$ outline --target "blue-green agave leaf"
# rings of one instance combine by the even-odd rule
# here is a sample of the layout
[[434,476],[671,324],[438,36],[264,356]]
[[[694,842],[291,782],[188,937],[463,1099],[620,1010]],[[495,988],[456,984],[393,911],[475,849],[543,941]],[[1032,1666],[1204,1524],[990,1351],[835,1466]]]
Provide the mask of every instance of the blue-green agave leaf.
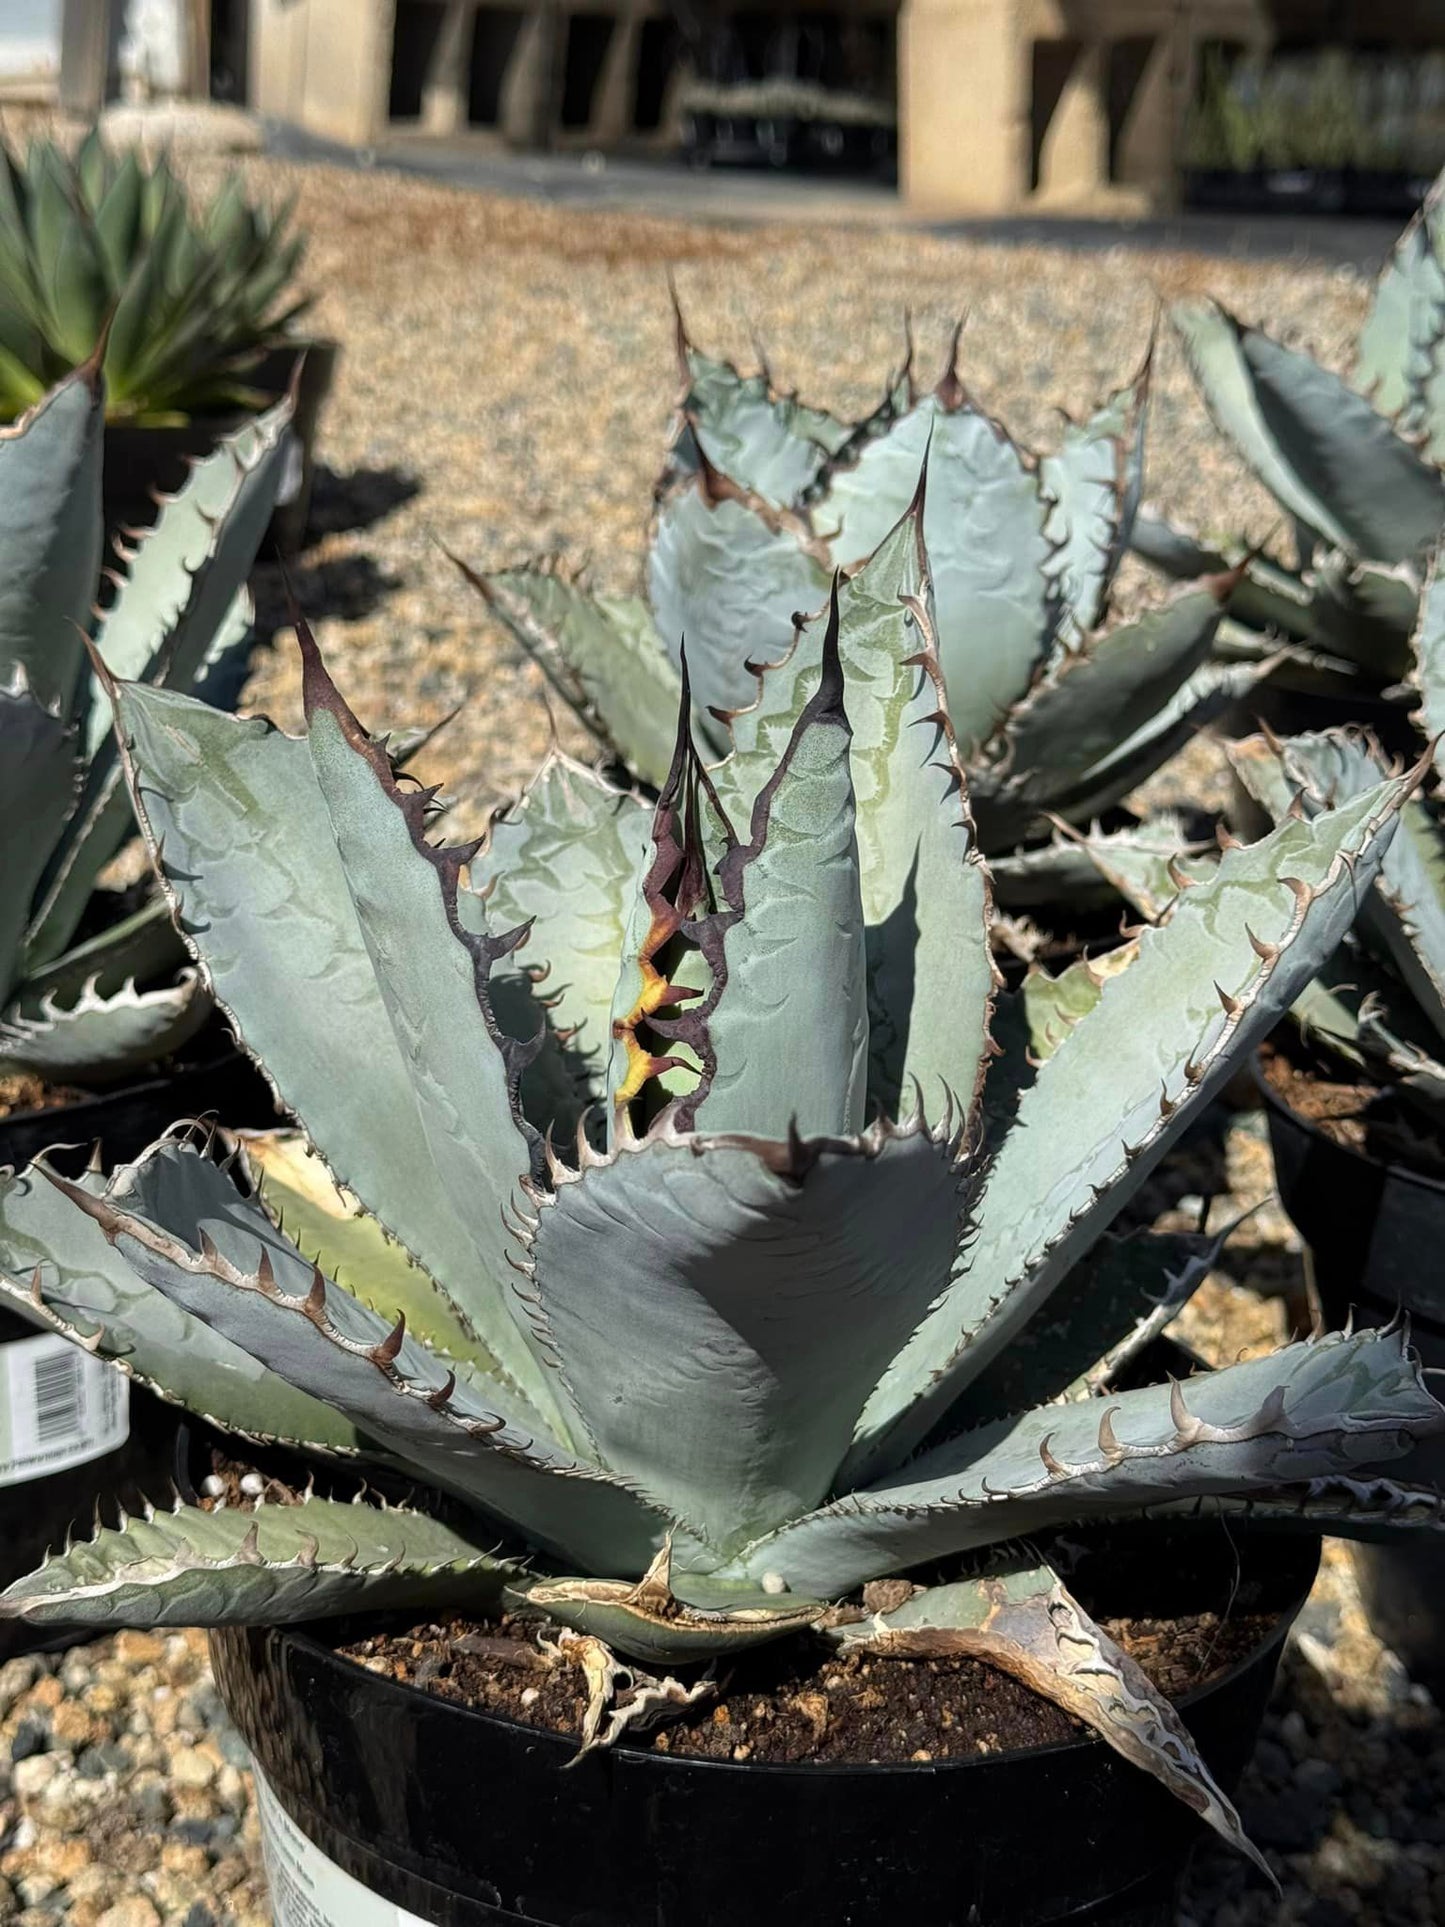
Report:
[[119,1080],[173,1052],[197,1033],[212,1009],[211,999],[197,971],[186,969],[174,983],[139,992],[131,981],[104,995],[93,978],[65,998],[55,992],[36,997],[22,993],[9,1007],[0,1011],[0,1071],[24,1069],[54,1084],[102,1084]]
[[464,575],[479,591],[492,611],[527,652],[610,758],[653,786],[661,786],[670,762],[680,686],[679,670],[667,654],[648,605],[637,597],[592,596],[555,568],[534,567],[480,575],[458,563]]
[[75,734],[19,681],[0,685],[0,822],[5,828],[0,840],[0,1008],[22,975],[24,938],[33,894],[74,799],[78,775]]
[[[115,697],[132,797],[161,872],[180,926],[214,994],[342,1184],[353,1191],[457,1305],[492,1354],[542,1396],[540,1375],[509,1311],[505,1238],[495,1209],[449,1193],[424,1137],[407,1056],[392,1026],[357,916],[307,742],[286,737],[262,719],[241,721],[174,692],[121,683]],[[495,1271],[479,1266],[479,1239],[496,1247]],[[348,1066],[344,1096],[336,1080],[336,1064]]]
[[88,629],[99,575],[103,526],[100,495],[105,392],[97,369],[88,363],[46,394],[26,415],[0,431],[0,683],[11,679],[17,665],[40,701],[68,712],[84,663],[82,636]]
[[1095,1008],[1077,1023],[1019,1100],[1016,1121],[996,1151],[978,1214],[979,1227],[946,1296],[883,1380],[862,1423],[853,1467],[867,1466],[905,1450],[1045,1304],[1054,1287],[1101,1233],[1168,1146],[1280,1017],[1336,948],[1381,862],[1414,778],[1394,779],[1313,820],[1287,822],[1262,841],[1226,852],[1209,880],[1182,894],[1167,922],[1140,933],[1138,958],[1107,983]]
[[1138,374],[1083,422],[1069,422],[1058,451],[1041,459],[1038,472],[1042,488],[1053,504],[1045,531],[1056,547],[1049,569],[1060,607],[1059,634],[1066,646],[1074,646],[1103,620],[1113,578],[1130,541],[1142,487],[1145,433],[1153,352],[1152,341]]
[[1353,556],[1393,563],[1411,561],[1436,542],[1445,521],[1445,482],[1373,407],[1338,377],[1305,354],[1285,348],[1260,331],[1244,326],[1214,302],[1189,302],[1175,307],[1174,319],[1214,420],[1273,494],[1310,529]]
[[[316,1396],[287,1385],[259,1362],[146,1284],[107,1240],[98,1223],[35,1166],[18,1173],[0,1171],[0,1298],[15,1310],[112,1361],[152,1392],[213,1424],[263,1442],[282,1442],[335,1452],[354,1452],[359,1441],[352,1423]],[[81,1182],[100,1195],[108,1189],[105,1179],[92,1174]],[[125,1173],[117,1172],[108,1187],[126,1195]]]
[[377,1315],[315,1269],[273,1225],[258,1201],[244,1199],[226,1174],[193,1148],[163,1141],[125,1171],[124,1184],[99,1197],[58,1177],[51,1178],[99,1227],[139,1278],[300,1391],[324,1385],[328,1401],[370,1439],[434,1482],[604,1575],[647,1564],[667,1522],[651,1505],[602,1470],[574,1458],[538,1423],[531,1405],[497,1381],[463,1375],[405,1334],[405,1322]]
[[648,563],[648,584],[653,617],[668,657],[677,665],[685,646],[693,698],[704,713],[740,709],[752,700],[755,682],[749,664],[775,661],[787,653],[796,613],[819,609],[827,595],[832,559],[800,513],[776,508],[737,484],[705,462],[659,503]]
[[950,1140],[931,1135],[917,1116],[902,1128],[879,1123],[860,1139],[689,1138],[662,1127],[602,1160],[587,1154],[579,1174],[557,1167],[553,1193],[538,1200],[528,1294],[539,1333],[603,1462],[656,1495],[720,1551],[815,1502],[828,1490],[870,1386],[946,1281],[966,1185]]
[[734,1563],[740,1572],[777,1575],[803,1595],[832,1597],[868,1578],[1055,1526],[1221,1491],[1243,1494],[1312,1479],[1355,1474],[1361,1467],[1403,1456],[1416,1440],[1445,1431],[1445,1409],[1426,1388],[1416,1359],[1398,1329],[1327,1336],[1177,1383],[1054,1405],[996,1421],[941,1444],[888,1479],[790,1524],[747,1548]]
[[310,1497],[294,1505],[260,1505],[253,1512],[182,1505],[123,1518],[118,1527],[98,1526],[92,1539],[69,1545],[0,1593],[0,1619],[98,1630],[128,1627],[287,1624],[359,1611],[460,1606],[483,1612],[499,1603],[507,1581],[521,1570],[472,1535],[415,1510]]

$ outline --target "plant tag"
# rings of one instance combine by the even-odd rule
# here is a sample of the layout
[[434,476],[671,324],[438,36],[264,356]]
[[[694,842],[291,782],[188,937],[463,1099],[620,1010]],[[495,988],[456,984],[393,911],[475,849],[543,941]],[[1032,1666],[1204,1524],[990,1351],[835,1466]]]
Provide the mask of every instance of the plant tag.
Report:
[[373,1894],[327,1858],[297,1826],[257,1770],[255,1779],[264,1861],[270,1889],[274,1927],[430,1927],[421,1917]]
[[123,1373],[58,1336],[43,1335],[0,1345],[0,1488],[41,1479],[106,1455],[125,1443],[128,1436],[129,1384]]

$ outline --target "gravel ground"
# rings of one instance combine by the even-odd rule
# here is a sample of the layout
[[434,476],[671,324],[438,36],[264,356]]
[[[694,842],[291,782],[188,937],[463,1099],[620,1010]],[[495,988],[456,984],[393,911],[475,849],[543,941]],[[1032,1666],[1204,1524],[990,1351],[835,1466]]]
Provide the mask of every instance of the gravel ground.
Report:
[[[311,228],[316,328],[341,337],[346,354],[324,431],[315,538],[292,575],[346,691],[373,725],[434,721],[468,697],[428,765],[457,794],[460,829],[524,780],[547,744],[536,679],[445,561],[443,545],[484,566],[556,550],[613,590],[635,583],[674,381],[667,276],[673,274],[700,345],[747,359],[753,329],[766,344],[778,378],[841,410],[869,407],[900,350],[903,309],[911,311],[921,367],[932,366],[955,314],[968,312],[962,368],[970,388],[1026,441],[1048,445],[1062,405],[1077,413],[1138,363],[1160,300],[1208,287],[1241,312],[1339,362],[1364,306],[1365,287],[1351,270],[989,245],[870,230],[705,228],[493,200],[394,177],[252,160],[244,169],[260,189],[298,192],[300,219]],[[209,1679],[200,1635],[132,1636],[0,1669],[0,1923],[31,1927],[265,1927],[255,1814],[239,1748]],[[1437,1711],[1366,1631],[1344,1554],[1332,1551],[1287,1661],[1243,1805],[1284,1886],[1280,1903],[1222,1851],[1199,1856],[1180,1927],[1406,1926],[1445,1918],[1445,1737]],[[1167,333],[1159,346],[1148,494],[1185,521],[1265,536],[1278,516],[1215,439]],[[1284,1292],[1299,1290],[1298,1260],[1279,1212],[1263,1210],[1240,1235],[1239,1254],[1201,1293],[1185,1335],[1220,1360],[1285,1335]],[[295,656],[280,632],[276,652],[259,658],[247,701],[293,727],[299,715]],[[1269,1191],[1268,1152],[1255,1125],[1232,1134],[1224,1176],[1237,1202]],[[1195,1205],[1177,1195],[1159,1202],[1188,1219]]]

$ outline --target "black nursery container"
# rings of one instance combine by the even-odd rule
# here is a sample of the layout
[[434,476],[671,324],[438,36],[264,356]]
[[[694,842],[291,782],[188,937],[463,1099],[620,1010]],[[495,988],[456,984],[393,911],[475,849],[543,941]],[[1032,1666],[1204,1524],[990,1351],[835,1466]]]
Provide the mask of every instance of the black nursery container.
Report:
[[[1310,1249],[1322,1309],[1329,1325],[1380,1326],[1408,1314],[1412,1341],[1426,1366],[1445,1370],[1445,1184],[1338,1144],[1285,1104],[1257,1069],[1256,1078],[1265,1101],[1281,1203]],[[1366,1611],[1377,1633],[1402,1659],[1413,1676],[1439,1692],[1445,1689],[1445,1545],[1355,1546],[1352,1552]],[[1381,1470],[1392,1477],[1445,1488],[1445,1440],[1435,1440]]]
[[[1025,1927],[1063,1921],[1098,1927],[1172,1927],[1177,1881],[1203,1827],[1183,1804],[1095,1739],[931,1765],[774,1767],[692,1760],[622,1746],[573,1764],[576,1742],[463,1708],[369,1673],[307,1630],[228,1629],[211,1634],[216,1680],[259,1768],[276,1927],[641,1927],[869,1927],[894,1918],[915,1927]],[[1288,1627],[1314,1577],[1319,1541],[1307,1535],[1255,1537],[1236,1548],[1223,1533],[1202,1527],[1223,1605],[1237,1571],[1245,1592],[1262,1582],[1279,1616],[1253,1653],[1180,1707],[1218,1779],[1232,1790],[1251,1752]],[[1178,1547],[1155,1545],[1146,1558],[1168,1564]]]
[[[143,427],[118,422],[105,430],[104,512],[107,529],[146,528],[156,519],[155,492],[174,493],[183,485],[192,463],[209,455],[221,438],[241,427],[248,417],[240,413],[219,417],[196,417],[172,427]],[[295,489],[273,514],[271,536],[284,554],[301,546],[309,508],[320,416],[334,379],[340,348],[335,341],[317,340],[271,350],[241,378],[267,398],[268,406],[284,395],[303,356],[293,428],[300,460]]]

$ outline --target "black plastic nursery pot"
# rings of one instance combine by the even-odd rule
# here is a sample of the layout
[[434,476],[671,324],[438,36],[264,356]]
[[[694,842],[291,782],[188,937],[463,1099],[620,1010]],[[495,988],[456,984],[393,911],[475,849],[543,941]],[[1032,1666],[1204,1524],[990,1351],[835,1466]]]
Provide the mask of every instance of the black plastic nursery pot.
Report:
[[[1338,1143],[1288,1105],[1256,1065],[1256,1079],[1265,1103],[1281,1201],[1310,1251],[1322,1311],[1330,1326],[1380,1326],[1408,1314],[1412,1341],[1427,1367],[1445,1368],[1445,1183]],[[1365,1608],[1377,1633],[1400,1656],[1413,1676],[1440,1692],[1445,1686],[1445,1545],[1403,1547],[1356,1545],[1352,1550]],[[1445,1440],[1436,1440],[1381,1469],[1391,1477],[1445,1487]]]
[[[239,428],[248,417],[239,413],[219,417],[196,417],[174,427],[140,427],[118,422],[106,429],[103,495],[106,528],[143,528],[155,521],[155,493],[173,493],[183,485],[192,463],[207,456],[223,436]],[[269,351],[242,379],[268,398],[268,405],[287,391],[300,359],[302,364],[293,429],[301,460],[295,486],[272,516],[271,536],[286,554],[301,546],[309,509],[320,415],[334,379],[341,348],[334,340],[313,340]]]
[[177,1121],[212,1117],[226,1126],[268,1128],[278,1121],[274,1099],[266,1081],[214,1020],[174,1060],[127,1083],[67,1102],[0,1115],[0,1167],[23,1168],[44,1151],[57,1169],[72,1175],[82,1169],[97,1143],[107,1167],[132,1159]]
[[[726,1764],[619,1746],[573,1764],[577,1741],[464,1708],[374,1674],[336,1653],[337,1630],[227,1629],[211,1634],[216,1680],[257,1764],[276,1927],[656,1927],[860,1927],[896,1917],[915,1927],[1027,1927],[1046,1922],[1172,1927],[1178,1879],[1203,1827],[1184,1805],[1097,1740],[1086,1740],[927,1765],[837,1766]],[[1198,1528],[1216,1539],[1209,1556],[1223,1607],[1233,1584],[1264,1587],[1276,1618],[1251,1654],[1180,1705],[1219,1781],[1232,1790],[1252,1750],[1287,1630],[1315,1575],[1319,1541],[1306,1534],[1255,1536],[1236,1546],[1217,1528]],[[1150,1560],[1170,1559],[1156,1532]]]

